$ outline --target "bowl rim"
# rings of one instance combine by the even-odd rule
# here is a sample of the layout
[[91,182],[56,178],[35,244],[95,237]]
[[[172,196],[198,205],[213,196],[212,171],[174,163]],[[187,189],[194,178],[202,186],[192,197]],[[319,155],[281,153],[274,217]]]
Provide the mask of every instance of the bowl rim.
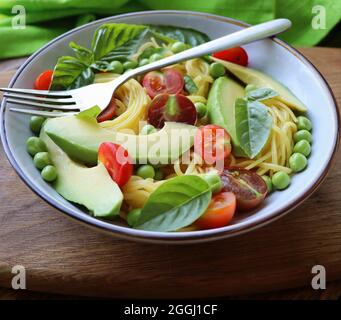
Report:
[[[164,244],[175,243],[173,244],[206,242],[234,236],[242,234],[263,226],[276,220],[288,213],[299,205],[316,191],[326,177],[334,160],[339,145],[340,135],[340,112],[334,95],[329,85],[326,80],[320,72],[306,57],[297,50],[285,42],[273,36],[271,40],[281,46],[292,54],[319,76],[321,83],[325,85],[325,88],[330,95],[336,114],[336,120],[337,134],[335,138],[333,149],[329,159],[316,182],[297,199],[293,202],[280,210],[274,210],[269,216],[253,221],[246,222],[241,226],[236,227],[232,230],[225,230],[222,228],[192,232],[180,232],[172,233],[138,230],[109,223],[86,214],[76,212],[60,204],[51,196],[45,193],[41,193],[38,187],[34,185],[21,169],[10,149],[6,136],[5,121],[5,112],[6,98],[3,98],[0,111],[0,135],[5,153],[10,163],[23,182],[34,192],[53,207],[64,213],[67,217],[71,218],[86,225],[116,236],[132,240]],[[210,20],[216,20],[236,25],[244,28],[250,26],[250,24],[231,18],[201,12],[177,10],[153,10],[128,13],[108,17],[94,21],[73,29],[55,38],[31,55],[19,68],[9,83],[9,87],[13,86],[19,76],[30,62],[36,57],[56,42],[65,37],[86,28],[90,25],[104,23],[117,19],[135,16],[168,14],[197,16]]]

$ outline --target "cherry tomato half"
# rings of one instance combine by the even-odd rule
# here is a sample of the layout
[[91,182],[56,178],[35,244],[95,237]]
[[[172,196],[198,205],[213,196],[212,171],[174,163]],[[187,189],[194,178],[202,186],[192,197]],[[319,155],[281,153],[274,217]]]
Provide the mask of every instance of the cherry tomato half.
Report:
[[173,68],[167,68],[162,71],[152,71],[146,74],[143,79],[142,84],[145,89],[150,97],[153,98],[157,95],[163,93],[175,94],[181,92],[183,88],[184,84],[184,80],[182,75],[177,69]]
[[241,47],[237,47],[233,48],[214,53],[213,57],[223,60],[235,63],[243,66],[247,66],[248,62],[248,56],[245,50]]
[[43,72],[36,78],[34,85],[34,89],[39,90],[49,90],[52,81],[53,71],[54,70],[47,70]]
[[194,222],[194,225],[199,227],[201,229],[209,229],[222,227],[227,225],[232,219],[236,209],[236,197],[233,193],[229,192],[223,192],[218,194],[213,197],[209,206],[206,211],[198,220]]
[[97,122],[101,122],[109,120],[112,120],[116,114],[116,104],[115,99],[113,96],[109,104],[97,117]]
[[192,101],[185,96],[181,94],[177,94],[173,95],[165,93],[157,95],[152,101],[149,107],[148,114],[148,122],[157,128],[162,128],[165,121],[180,122],[192,125],[194,125],[197,119],[197,114],[196,109]]
[[223,160],[229,156],[231,152],[231,140],[230,136],[225,129],[216,125],[206,125],[201,127],[200,127],[196,134],[194,142],[194,151],[201,156],[204,161],[209,164],[213,164],[219,160]]
[[127,183],[132,175],[133,171],[133,167],[132,160],[129,155],[127,151],[120,145],[109,142],[105,142],[100,145],[98,152],[98,157],[99,161],[103,163],[111,177],[118,185],[120,187]]
[[232,168],[225,169],[221,175],[221,179],[223,184],[222,190],[226,192],[231,192],[235,194],[237,199],[237,205],[238,209],[243,210],[249,210],[254,208],[258,206],[264,199],[268,191],[267,185],[264,181],[261,176],[252,171],[240,168],[236,168],[232,167]]

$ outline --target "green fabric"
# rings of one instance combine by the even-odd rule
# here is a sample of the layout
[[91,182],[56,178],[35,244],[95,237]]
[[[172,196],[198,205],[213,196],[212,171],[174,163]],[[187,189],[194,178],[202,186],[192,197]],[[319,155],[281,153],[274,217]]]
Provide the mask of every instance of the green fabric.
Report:
[[[341,19],[341,0],[335,0],[200,0],[88,0],[0,0],[0,59],[22,56],[32,53],[47,42],[70,29],[98,18],[128,12],[144,10],[170,9],[179,10],[188,10],[212,13],[241,20],[254,24],[280,17],[289,18],[293,23],[293,28],[279,37],[296,46],[313,46],[323,39],[328,33]],[[26,29],[12,29],[12,22],[17,13],[12,13],[12,8],[16,5],[23,5],[26,11]],[[326,14],[326,25],[324,29],[313,29],[312,20],[317,13],[312,11],[314,6],[324,6]]]

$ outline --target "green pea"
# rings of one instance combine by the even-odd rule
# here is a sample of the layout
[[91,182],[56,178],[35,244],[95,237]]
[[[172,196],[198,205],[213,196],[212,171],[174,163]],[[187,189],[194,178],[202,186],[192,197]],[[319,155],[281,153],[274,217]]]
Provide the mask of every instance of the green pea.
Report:
[[147,135],[153,133],[155,133],[157,131],[155,127],[154,126],[150,124],[146,124],[141,130],[140,134],[143,135]]
[[126,72],[127,70],[136,68],[138,64],[136,61],[134,61],[130,60],[132,61],[127,61],[123,63],[123,67]]
[[141,214],[141,211],[143,211],[139,208],[138,208],[131,210],[127,215],[127,222],[129,226],[134,226],[138,220]]
[[163,180],[164,176],[164,174],[162,170],[157,170],[155,171],[154,180]]
[[112,61],[110,64],[112,68],[112,71],[113,73],[122,74],[124,70],[123,64],[119,61]]
[[204,103],[200,102],[198,102],[194,104],[199,118],[201,118],[205,116],[207,112],[207,107]]
[[294,141],[297,142],[303,140],[305,140],[309,142],[310,144],[312,140],[312,136],[310,132],[306,130],[301,130],[297,131],[294,135]]
[[299,172],[305,169],[307,165],[307,159],[303,154],[299,153],[293,153],[289,159],[289,167],[295,172]]
[[149,60],[150,64],[152,62],[154,62],[162,59],[163,57],[161,54],[155,53],[150,56]]
[[36,154],[35,155],[33,160],[36,167],[40,170],[41,170],[48,165],[52,164],[51,163],[51,162],[48,152],[39,152]]
[[207,175],[203,175],[202,177],[209,185],[211,189],[212,193],[216,193],[220,192],[223,186],[222,183],[220,176],[216,174],[205,174]]
[[245,88],[245,93],[247,93],[254,90],[258,89],[258,87],[256,85],[252,84],[248,84]]
[[266,175],[263,175],[262,177],[266,184],[268,189],[268,192],[271,193],[273,189],[273,185],[270,177]]
[[44,180],[50,182],[54,181],[57,177],[57,170],[55,166],[51,165],[47,165],[46,168],[45,166],[41,172],[41,175]]
[[174,53],[178,53],[187,49],[187,47],[185,43],[181,42],[176,42],[171,45],[171,51]]
[[30,155],[33,156],[39,152],[45,151],[47,150],[46,147],[45,143],[38,137],[35,137],[33,136],[29,138],[28,139],[26,143],[27,150]]
[[277,171],[272,177],[272,183],[275,188],[279,190],[282,190],[288,187],[290,183],[290,176],[286,173],[282,171]]
[[210,75],[214,78],[217,78],[224,75],[225,73],[225,68],[221,63],[215,62],[211,64],[209,68]]
[[306,130],[311,131],[312,127],[311,121],[306,117],[302,116],[299,116],[297,119],[298,123],[297,121],[297,126],[298,130]]
[[146,164],[139,167],[137,171],[137,175],[144,179],[151,178],[153,179],[155,175],[155,170],[153,166],[149,165]]
[[39,134],[43,123],[44,123],[45,119],[44,117],[40,116],[32,116],[30,119],[29,125],[32,132],[38,134]]
[[302,154],[307,157],[308,156],[309,156],[311,152],[311,148],[310,143],[306,140],[299,140],[295,145],[293,149],[294,153],[298,153]]
[[139,66],[143,66],[149,64],[149,59],[145,58],[143,60],[142,58],[139,62]]

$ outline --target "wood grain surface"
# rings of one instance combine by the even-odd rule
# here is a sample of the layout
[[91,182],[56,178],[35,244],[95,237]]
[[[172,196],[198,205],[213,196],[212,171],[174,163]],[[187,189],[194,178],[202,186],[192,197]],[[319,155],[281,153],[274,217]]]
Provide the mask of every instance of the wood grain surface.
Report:
[[[15,265],[24,265],[27,271],[27,290],[53,293],[52,298],[60,298],[56,293],[81,296],[113,297],[176,297],[218,297],[223,296],[260,298],[264,299],[279,298],[339,298],[341,291],[341,277],[341,155],[339,150],[332,168],[326,180],[316,193],[302,205],[283,218],[263,228],[238,237],[205,244],[180,246],[143,244],[131,242],[104,235],[79,224],[52,208],[28,189],[10,166],[1,149],[0,157],[0,286],[9,288],[11,284],[11,268]],[[333,90],[339,105],[341,104],[341,49],[314,48],[301,50],[318,68],[327,79]],[[317,292],[311,288],[311,268],[318,263],[326,267],[327,273],[327,290]],[[0,292],[0,297],[11,299],[18,297],[15,291],[3,288]],[[6,86],[12,72],[0,72],[0,86]],[[22,297],[43,298],[50,297],[46,293],[36,294],[26,291]],[[287,290],[280,294],[274,291],[300,287],[305,289]]]

